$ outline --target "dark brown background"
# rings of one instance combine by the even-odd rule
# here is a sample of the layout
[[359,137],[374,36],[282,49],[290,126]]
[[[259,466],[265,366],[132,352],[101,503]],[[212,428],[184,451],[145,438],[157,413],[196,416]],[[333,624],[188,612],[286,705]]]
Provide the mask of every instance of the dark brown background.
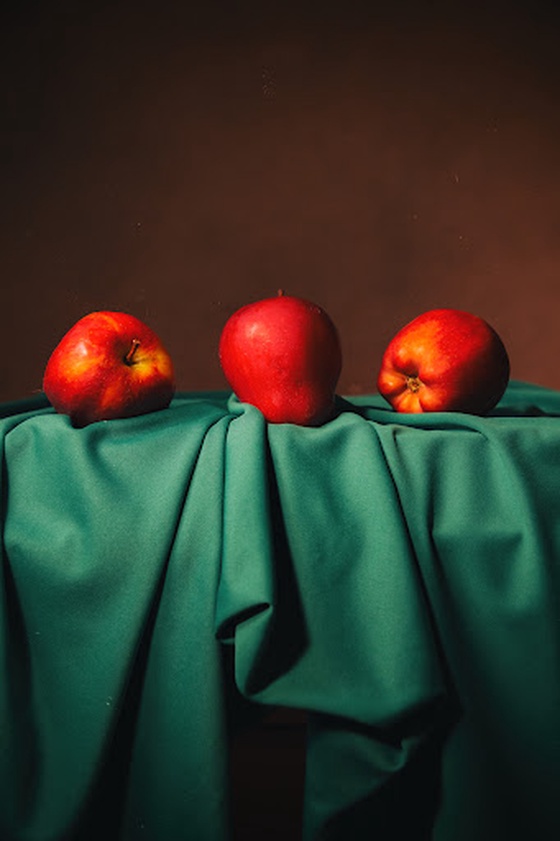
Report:
[[132,3],[125,0],[81,4],[64,0],[22,1],[3,14],[0,36],[1,145],[0,270],[2,281],[0,399],[16,399],[40,388],[44,364],[55,343],[77,318],[95,308],[130,310],[158,330],[176,362],[179,389],[194,390],[226,387],[217,361],[217,341],[226,316],[243,303],[285,289],[323,304],[338,325],[346,357],[339,392],[372,392],[382,350],[395,331],[418,313],[440,304],[471,310],[490,320],[509,348],[513,376],[560,388],[558,314],[560,139],[558,29],[555,13],[539,2],[441,3],[384,2],[308,3]]

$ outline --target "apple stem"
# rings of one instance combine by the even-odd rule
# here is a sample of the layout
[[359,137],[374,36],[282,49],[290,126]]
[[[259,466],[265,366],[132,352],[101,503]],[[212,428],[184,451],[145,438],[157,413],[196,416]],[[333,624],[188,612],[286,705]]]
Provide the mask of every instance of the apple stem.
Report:
[[140,340],[133,338],[131,344],[131,346],[124,359],[125,364],[132,365],[134,361],[134,357],[138,348],[141,344]]
[[281,288],[279,288],[277,293],[278,297],[280,297],[284,296],[284,290]]

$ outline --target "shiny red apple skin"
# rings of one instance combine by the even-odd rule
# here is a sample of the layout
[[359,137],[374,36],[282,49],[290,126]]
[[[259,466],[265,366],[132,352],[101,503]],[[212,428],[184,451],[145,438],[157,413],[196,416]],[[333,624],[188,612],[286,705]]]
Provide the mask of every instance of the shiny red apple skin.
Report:
[[239,400],[256,406],[270,423],[290,423],[305,426],[318,426],[332,418],[335,410],[335,392],[342,366],[342,355],[339,337],[334,323],[321,307],[309,301],[293,296],[281,294],[242,306],[227,321],[220,336],[219,353],[221,365],[227,381]]
[[487,413],[498,403],[508,384],[510,372],[510,362],[505,346],[496,331],[481,317],[459,310],[442,308],[428,311],[420,315],[402,328],[389,343],[383,356],[377,381],[378,390],[397,412],[415,413],[445,411],[456,411],[481,415]]
[[169,404],[175,391],[173,363],[169,354],[154,331],[135,316],[123,312],[97,311],[88,314],[77,321],[63,337],[48,359],[43,378],[43,390],[57,412],[69,415],[74,426],[83,427],[93,422],[134,416],[166,408]]

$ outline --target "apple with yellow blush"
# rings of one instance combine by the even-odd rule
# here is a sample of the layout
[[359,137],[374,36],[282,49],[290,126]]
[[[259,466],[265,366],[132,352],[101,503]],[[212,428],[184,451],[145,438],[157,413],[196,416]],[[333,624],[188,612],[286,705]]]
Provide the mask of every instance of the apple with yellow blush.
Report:
[[480,317],[469,312],[448,308],[438,308],[421,314],[397,332],[389,343],[383,355],[377,381],[378,390],[396,411],[412,413],[443,411],[457,411],[482,415],[490,411],[500,400],[508,384],[510,372],[509,357],[502,339],[490,324]]
[[62,338],[48,359],[43,378],[43,391],[57,412],[68,415],[75,427],[83,427],[96,421],[130,417],[163,409],[169,406],[175,390],[173,364],[170,355],[155,332],[138,318],[128,313],[111,311],[95,311],[78,320]]

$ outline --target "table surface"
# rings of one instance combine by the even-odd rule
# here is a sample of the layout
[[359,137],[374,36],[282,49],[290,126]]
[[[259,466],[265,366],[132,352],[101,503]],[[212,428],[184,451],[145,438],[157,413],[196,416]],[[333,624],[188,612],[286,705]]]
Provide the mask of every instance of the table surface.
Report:
[[73,429],[66,417],[53,413],[42,395],[1,407],[3,572],[0,605],[0,838],[4,841],[98,840],[225,841],[231,834],[229,746],[235,733],[262,710],[283,706],[308,712],[303,834],[304,839],[421,839],[459,841],[558,837],[560,765],[560,392],[512,381],[498,407],[487,418],[458,413],[396,415],[378,395],[339,399],[337,417],[318,429],[266,424],[260,412],[225,393],[179,394],[167,411]]

